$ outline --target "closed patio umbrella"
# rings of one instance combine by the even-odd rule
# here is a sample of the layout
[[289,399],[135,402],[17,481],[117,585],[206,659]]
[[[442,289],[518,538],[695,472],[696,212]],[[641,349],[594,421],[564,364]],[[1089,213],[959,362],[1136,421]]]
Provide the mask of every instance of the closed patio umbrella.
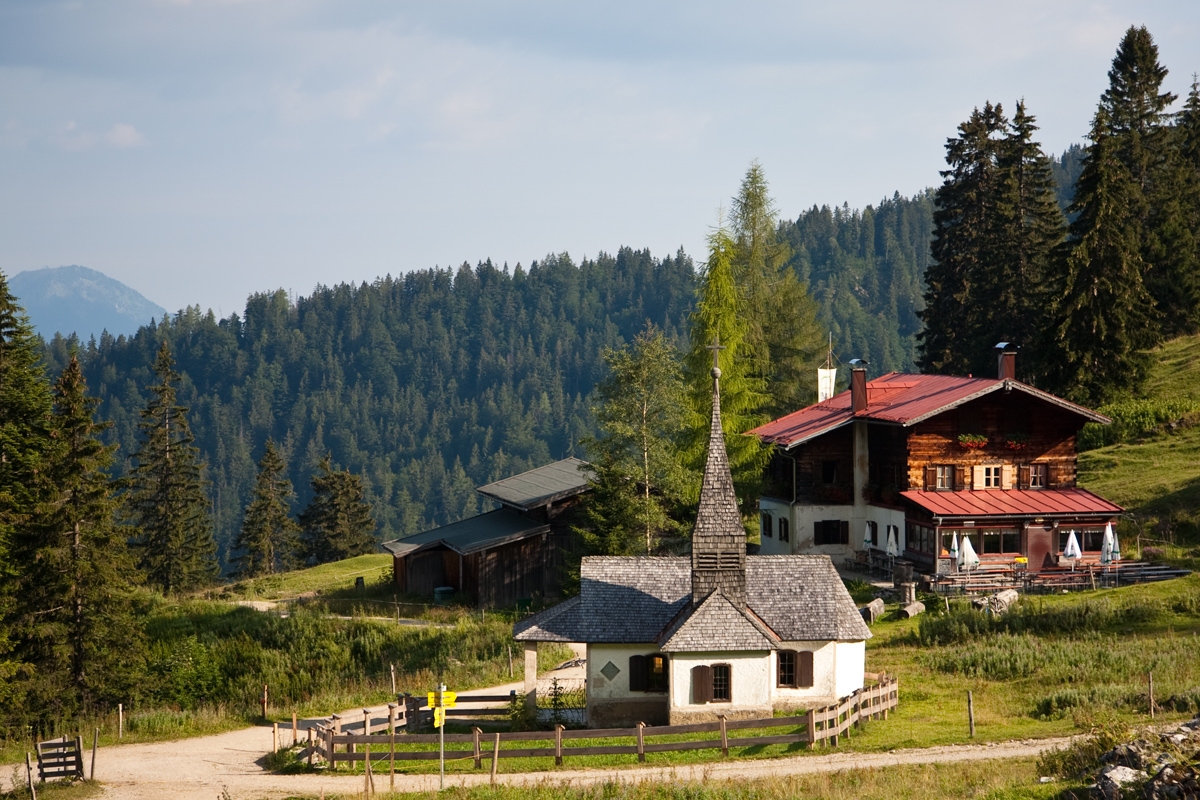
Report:
[[1114,562],[1121,560],[1121,556],[1119,548],[1119,544],[1116,532],[1112,527],[1111,523],[1106,524],[1106,531],[1110,533],[1112,537],[1111,560]]
[[864,545],[869,543],[872,547],[876,544],[873,537],[873,533],[872,528],[869,522],[865,526],[864,541]]
[[960,555],[959,542],[957,533],[954,533],[953,536],[950,554],[956,566],[960,563]]
[[980,565],[980,560],[974,550],[969,538],[964,536],[962,546],[958,563],[960,567],[969,570]]
[[889,525],[887,536],[886,549],[888,555],[894,557],[899,555],[899,549],[893,528]]
[[1063,552],[1063,557],[1072,560],[1072,569],[1074,569],[1075,561],[1083,556],[1074,530],[1070,530],[1068,540]]
[[1101,551],[1101,563],[1106,565],[1112,563],[1113,539],[1113,534],[1111,524],[1105,526],[1103,537]]

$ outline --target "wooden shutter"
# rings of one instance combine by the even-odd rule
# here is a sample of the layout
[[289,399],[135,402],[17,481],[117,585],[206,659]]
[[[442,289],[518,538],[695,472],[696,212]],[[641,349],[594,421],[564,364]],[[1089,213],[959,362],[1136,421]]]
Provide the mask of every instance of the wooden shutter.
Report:
[[630,691],[647,691],[648,685],[648,658],[644,655],[634,655],[629,657],[629,687]]
[[712,668],[706,665],[699,665],[692,668],[692,702],[697,705],[712,701],[713,690]]
[[1018,482],[1019,488],[1024,489],[1030,488],[1031,478],[1031,469],[1030,465],[1020,465],[1018,471]]
[[932,465],[924,467],[924,487],[925,491],[934,491],[937,487],[937,467]]
[[772,516],[764,512],[761,516],[761,532],[764,537],[772,537]]
[[1055,463],[1049,463],[1046,468],[1047,484],[1046,488],[1056,489],[1059,488],[1059,465]]
[[823,521],[814,521],[814,537],[813,541],[814,545],[820,545],[825,544],[823,535]]
[[798,653],[797,664],[797,678],[799,688],[811,688],[814,684],[814,672],[813,653],[810,651],[803,651]]
[[978,465],[973,467],[972,468],[972,490],[979,490],[984,488],[984,467]]
[[840,523],[840,544],[845,545],[849,544],[849,521],[843,520]]
[[1001,468],[1001,490],[1009,490],[1013,489],[1013,482],[1014,474],[1013,465],[1009,464],[1004,464]]
[[951,483],[955,490],[961,491],[965,489],[965,484],[966,472],[965,468],[958,466],[951,467],[953,474],[951,478]]

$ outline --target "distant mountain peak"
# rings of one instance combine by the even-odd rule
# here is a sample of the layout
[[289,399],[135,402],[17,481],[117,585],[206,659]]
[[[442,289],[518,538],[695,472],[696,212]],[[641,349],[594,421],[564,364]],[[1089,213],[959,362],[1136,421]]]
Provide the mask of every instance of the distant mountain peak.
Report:
[[92,335],[98,338],[105,329],[114,336],[134,334],[140,327],[163,315],[165,310],[128,286],[96,270],[78,265],[47,267],[18,273],[9,280],[9,287],[25,309],[37,331],[48,341],[56,332],[68,337],[73,331],[85,343]]

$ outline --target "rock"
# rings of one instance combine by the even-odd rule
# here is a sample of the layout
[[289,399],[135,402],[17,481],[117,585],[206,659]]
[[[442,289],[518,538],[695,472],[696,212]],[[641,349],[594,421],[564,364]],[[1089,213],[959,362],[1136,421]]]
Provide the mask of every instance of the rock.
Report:
[[1120,765],[1114,765],[1103,768],[1097,777],[1093,795],[1104,800],[1120,800],[1123,787],[1145,780],[1147,776],[1145,772]]
[[868,625],[872,624],[885,613],[885,605],[881,598],[875,598],[860,610],[860,614]]
[[902,619],[909,619],[925,611],[925,607],[923,603],[919,602],[915,602],[900,609],[899,614]]

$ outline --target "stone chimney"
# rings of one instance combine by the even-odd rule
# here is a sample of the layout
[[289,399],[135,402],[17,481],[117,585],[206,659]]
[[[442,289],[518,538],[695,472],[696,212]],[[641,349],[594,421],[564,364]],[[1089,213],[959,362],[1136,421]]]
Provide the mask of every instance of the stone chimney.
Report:
[[866,362],[859,359],[855,359],[850,362],[851,366],[851,389],[852,411],[856,413],[866,410],[868,404],[867,391]]
[[1016,348],[1018,347],[1007,342],[1001,342],[996,345],[998,360],[998,380],[1015,380],[1015,368]]

